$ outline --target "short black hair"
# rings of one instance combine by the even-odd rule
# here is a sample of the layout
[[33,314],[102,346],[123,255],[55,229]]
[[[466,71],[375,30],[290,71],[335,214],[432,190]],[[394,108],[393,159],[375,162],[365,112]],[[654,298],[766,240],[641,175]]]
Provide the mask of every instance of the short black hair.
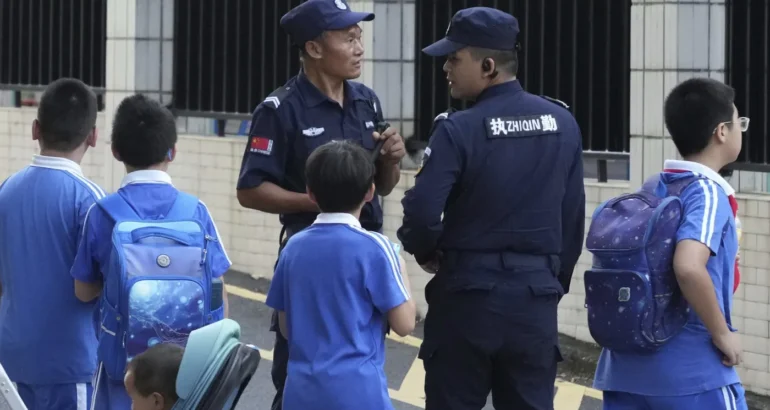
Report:
[[368,152],[362,147],[354,142],[334,140],[323,145],[312,152],[307,161],[305,172],[308,189],[313,194],[318,205],[322,212],[351,212],[362,204],[374,181],[375,166]]
[[[734,104],[735,92],[733,88],[717,80],[699,77],[687,80],[674,87],[665,100],[664,111],[665,123],[674,143],[682,157],[687,157],[702,152],[709,144],[716,128],[720,123],[732,121],[735,110]],[[731,128],[734,124],[728,124]]]
[[128,365],[127,370],[132,372],[134,377],[134,385],[136,389],[142,396],[147,397],[156,392],[161,394],[167,400],[177,402],[176,381],[184,353],[184,349],[178,345],[171,343],[161,343],[153,346],[142,353],[134,357]]
[[498,50],[475,47],[469,47],[470,54],[474,61],[481,61],[487,58],[494,60],[497,70],[501,71],[513,76],[517,75],[519,62],[518,61],[518,52],[515,50]]
[[112,132],[112,144],[121,161],[134,168],[143,169],[159,164],[166,160],[169,151],[174,148],[177,141],[176,121],[172,113],[158,102],[141,94],[137,94],[126,98],[119,105],[115,113]]
[[96,125],[98,107],[96,95],[90,87],[78,79],[70,78],[61,78],[50,83],[46,88],[39,102],[37,116],[42,144],[44,148],[50,149],[62,152],[70,152],[81,146]]

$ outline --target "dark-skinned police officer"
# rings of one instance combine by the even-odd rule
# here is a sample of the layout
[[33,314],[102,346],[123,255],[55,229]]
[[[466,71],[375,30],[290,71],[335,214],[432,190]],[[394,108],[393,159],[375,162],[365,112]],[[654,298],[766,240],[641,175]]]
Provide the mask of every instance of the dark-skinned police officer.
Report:
[[[389,194],[400,178],[400,160],[405,154],[403,139],[395,128],[387,128],[382,134],[375,132],[378,122],[383,121],[382,106],[372,89],[350,80],[360,77],[363,53],[360,22],[374,20],[374,14],[353,12],[345,0],[310,0],[287,12],[281,19],[281,25],[299,49],[303,63],[303,71],[267,97],[255,110],[237,185],[237,196],[241,206],[279,215],[282,226],[281,250],[287,239],[314,222],[319,211],[306,194],[304,170],[306,160],[314,149],[333,139],[348,139],[358,141],[367,149],[374,150],[378,140],[384,140],[377,163],[376,189],[380,197]],[[272,409],[280,409],[288,359],[287,340],[280,334],[275,313],[271,328],[276,334],[272,379],[277,390]],[[362,209],[360,220],[366,230],[381,231],[383,218],[380,200],[376,197]]]
[[578,125],[563,102],[525,92],[516,78],[518,21],[512,16],[495,9],[478,7],[460,10],[452,19],[445,38],[422,50],[430,56],[448,56],[444,67],[453,98],[476,101],[472,108],[438,116],[414,187],[403,197],[404,217],[398,236],[407,252],[412,253],[425,270],[436,274],[425,289],[429,307],[425,323],[425,336],[420,352],[426,371],[425,387],[427,410],[482,409],[491,390],[495,409],[536,410],[552,409],[557,364],[561,359],[558,347],[557,303],[569,288],[572,272],[582,248],[585,212],[581,136]]

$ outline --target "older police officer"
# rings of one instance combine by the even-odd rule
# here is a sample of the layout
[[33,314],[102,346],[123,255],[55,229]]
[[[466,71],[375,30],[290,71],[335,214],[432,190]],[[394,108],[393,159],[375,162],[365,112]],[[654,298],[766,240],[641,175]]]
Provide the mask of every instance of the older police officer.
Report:
[[[399,162],[406,153],[402,136],[392,127],[380,134],[374,131],[383,117],[380,101],[373,91],[360,83],[349,81],[360,76],[363,52],[360,22],[374,20],[374,14],[353,12],[344,0],[309,0],[282,16],[281,25],[301,52],[303,71],[269,95],[255,110],[237,186],[237,196],[241,206],[279,215],[283,228],[281,242],[313,223],[318,211],[306,193],[304,175],[305,160],[314,149],[333,139],[353,139],[367,149],[374,150],[379,139],[384,141],[377,162],[376,188],[379,195],[388,195],[400,178]],[[287,342],[280,333],[274,316],[271,330],[277,332],[272,375],[277,392],[272,409],[280,409],[288,359]],[[361,224],[366,229],[380,232],[382,225],[382,210],[380,200],[376,197],[361,210]]]
[[459,11],[452,19],[445,38],[422,50],[430,56],[448,56],[444,67],[453,97],[476,102],[472,109],[439,115],[414,186],[403,199],[404,219],[398,235],[404,247],[425,269],[436,274],[425,289],[429,308],[425,322],[425,338],[420,350],[427,374],[425,384],[427,409],[482,409],[491,389],[495,409],[552,409],[557,362],[562,360],[558,348],[557,303],[569,287],[572,273],[582,247],[584,224],[584,195],[581,134],[577,123],[564,104],[556,100],[527,93],[516,79],[518,22],[513,16],[494,9],[479,7]]

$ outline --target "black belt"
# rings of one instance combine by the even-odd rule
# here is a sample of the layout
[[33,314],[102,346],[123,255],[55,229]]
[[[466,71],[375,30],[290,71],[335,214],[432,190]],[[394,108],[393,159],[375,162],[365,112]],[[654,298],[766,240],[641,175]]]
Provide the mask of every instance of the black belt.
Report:
[[293,224],[291,225],[286,225],[282,226],[279,236],[279,244],[284,245],[285,243],[290,237],[304,229],[310,226],[310,224]]
[[517,267],[525,267],[545,269],[550,270],[557,276],[560,269],[560,258],[556,255],[541,255],[521,253],[509,251],[490,252],[470,251],[444,250],[441,262],[441,267],[450,269],[454,267],[465,266],[488,267],[492,268],[513,269]]

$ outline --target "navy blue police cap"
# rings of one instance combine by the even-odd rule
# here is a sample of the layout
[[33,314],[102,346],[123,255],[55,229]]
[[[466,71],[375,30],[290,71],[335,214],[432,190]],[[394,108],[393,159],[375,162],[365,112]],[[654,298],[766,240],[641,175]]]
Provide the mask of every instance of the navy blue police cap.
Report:
[[292,9],[281,18],[280,25],[289,35],[295,45],[302,46],[308,41],[316,39],[323,31],[344,29],[364,21],[372,21],[375,17],[374,13],[358,12],[352,11],[345,0],[309,0]]
[[483,7],[473,7],[460,10],[453,17],[447,30],[445,37],[422,50],[426,54],[436,57],[450,54],[468,46],[499,50],[515,50],[517,46],[517,37],[519,33],[519,25],[517,19],[509,14],[493,8]]

